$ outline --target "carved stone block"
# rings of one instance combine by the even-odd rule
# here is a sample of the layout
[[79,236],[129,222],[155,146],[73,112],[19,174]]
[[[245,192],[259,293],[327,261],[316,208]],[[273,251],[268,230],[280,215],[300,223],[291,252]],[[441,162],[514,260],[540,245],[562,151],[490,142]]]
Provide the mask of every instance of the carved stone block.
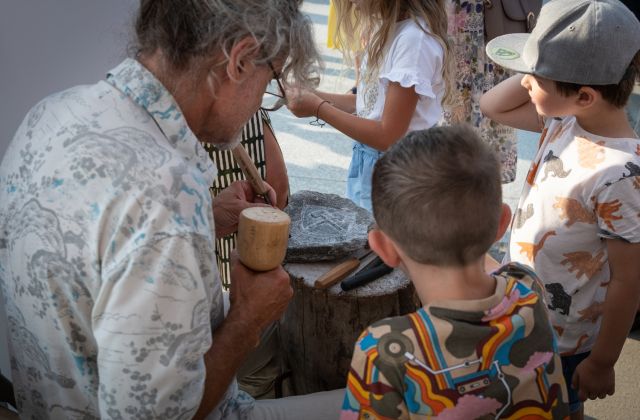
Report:
[[310,191],[300,191],[290,197],[289,205],[285,209],[291,218],[290,237],[286,258],[286,262],[309,262],[335,260],[365,247],[367,240],[367,230],[373,219],[370,212],[356,205],[350,200],[334,194],[328,194]]

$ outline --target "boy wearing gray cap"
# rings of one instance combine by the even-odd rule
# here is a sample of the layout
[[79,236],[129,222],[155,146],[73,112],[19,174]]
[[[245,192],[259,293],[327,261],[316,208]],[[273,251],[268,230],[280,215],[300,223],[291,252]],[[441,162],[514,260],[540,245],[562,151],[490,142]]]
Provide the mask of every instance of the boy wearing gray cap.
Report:
[[531,165],[513,222],[509,251],[511,260],[532,266],[545,284],[551,320],[558,335],[564,373],[568,384],[572,418],[583,418],[582,400],[603,398],[614,393],[614,368],[640,302],[640,143],[625,114],[624,107],[640,74],[640,22],[619,0],[552,0],[543,7],[536,26],[531,34],[511,34],[496,38],[487,45],[487,53],[497,64],[522,74],[509,79],[487,92],[481,100],[481,110],[489,117],[503,124],[526,130],[542,132],[538,151]]

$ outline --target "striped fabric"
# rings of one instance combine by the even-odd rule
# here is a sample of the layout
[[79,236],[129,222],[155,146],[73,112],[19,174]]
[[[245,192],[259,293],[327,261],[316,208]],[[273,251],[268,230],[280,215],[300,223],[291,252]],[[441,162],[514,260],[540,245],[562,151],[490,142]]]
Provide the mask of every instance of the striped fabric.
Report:
[[[245,126],[243,130],[241,143],[253,160],[262,178],[266,178],[266,166],[263,123],[271,126],[269,118],[266,112],[259,110]],[[223,150],[218,150],[210,144],[203,143],[204,147],[215,164],[218,170],[218,174],[210,189],[214,197],[235,181],[246,179],[237,163],[234,159],[231,151]],[[230,255],[236,244],[236,233],[216,240],[216,257],[223,286],[228,289],[230,285]]]

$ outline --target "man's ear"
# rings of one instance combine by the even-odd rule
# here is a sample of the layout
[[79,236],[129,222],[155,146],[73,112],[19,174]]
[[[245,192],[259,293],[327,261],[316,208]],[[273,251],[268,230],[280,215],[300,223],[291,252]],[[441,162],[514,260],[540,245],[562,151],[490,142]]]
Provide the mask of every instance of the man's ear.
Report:
[[382,260],[385,264],[391,267],[398,267],[402,262],[395,243],[383,232],[378,229],[374,229],[369,232],[368,237],[369,246]]
[[512,213],[510,208],[506,203],[502,203],[501,215],[500,216],[497,234],[496,237],[496,241],[498,241],[502,238],[509,226],[511,221]]
[[258,49],[255,38],[250,37],[245,37],[233,45],[229,53],[229,58],[226,68],[226,72],[230,80],[239,82],[245,79],[248,75],[250,69],[254,67],[253,61],[257,58]]

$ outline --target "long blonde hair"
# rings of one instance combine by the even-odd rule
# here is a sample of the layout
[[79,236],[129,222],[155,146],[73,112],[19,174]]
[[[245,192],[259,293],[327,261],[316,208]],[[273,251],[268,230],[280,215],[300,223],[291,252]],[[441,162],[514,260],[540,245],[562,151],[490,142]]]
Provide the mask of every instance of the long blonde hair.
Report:
[[[428,35],[434,37],[444,50],[443,79],[445,83],[445,91],[443,103],[447,104],[451,102],[453,77],[450,49],[450,44],[447,32],[448,19],[446,9],[446,0],[363,0],[357,8],[350,0],[334,0],[338,21],[333,43],[339,47],[349,63],[355,62],[356,57],[363,52],[353,46],[365,46],[368,68],[366,78],[376,73],[382,63],[383,54],[398,21],[411,18]],[[424,28],[421,20],[427,23],[429,28]]]

